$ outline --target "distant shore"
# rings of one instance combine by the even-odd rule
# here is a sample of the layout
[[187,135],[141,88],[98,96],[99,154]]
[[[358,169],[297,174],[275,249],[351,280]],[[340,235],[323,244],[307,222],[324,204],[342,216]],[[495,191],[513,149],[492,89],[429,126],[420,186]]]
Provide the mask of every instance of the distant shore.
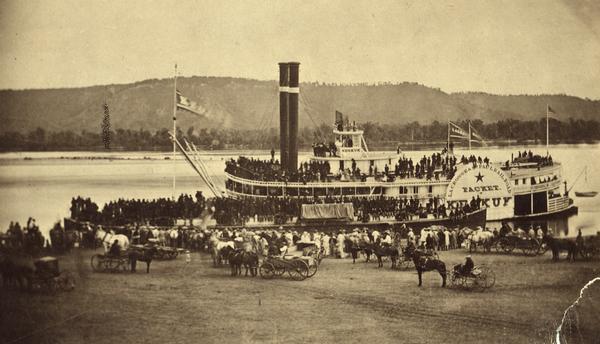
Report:
[[[110,161],[119,160],[179,160],[184,160],[184,157],[178,153],[173,157],[173,152],[159,151],[91,150],[84,151],[24,151],[0,152],[0,161],[5,160],[106,160]],[[226,158],[235,157],[241,154],[251,156],[270,156],[270,150],[260,149],[250,149],[230,148],[232,149],[210,150],[200,150],[201,155],[206,157],[210,160],[222,160]],[[542,144],[533,142],[521,142],[497,141],[483,147],[473,145],[472,150],[488,149],[514,147],[532,149],[540,149],[546,146]],[[408,142],[398,144],[402,152],[437,150],[444,146],[445,142],[433,142],[429,143],[419,142]],[[600,140],[595,142],[565,143],[551,144],[551,147],[586,146],[600,144]],[[370,146],[370,150],[375,151],[395,151],[397,147],[382,144]],[[298,153],[302,156],[310,155],[312,152],[307,149],[303,149]],[[468,148],[458,144],[455,148],[464,153]]]

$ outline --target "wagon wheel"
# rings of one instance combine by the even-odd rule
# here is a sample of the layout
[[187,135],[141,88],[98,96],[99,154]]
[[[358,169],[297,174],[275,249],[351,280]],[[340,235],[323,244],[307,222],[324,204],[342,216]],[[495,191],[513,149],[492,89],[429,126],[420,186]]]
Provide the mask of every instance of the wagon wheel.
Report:
[[274,269],[274,274],[277,276],[282,276],[285,272],[286,270],[282,263],[272,262],[274,263],[271,263]]
[[289,270],[288,268],[287,270],[289,275],[292,279],[297,281],[301,281],[307,278],[309,269],[308,264],[301,260],[297,259],[290,262]]
[[499,244],[501,247],[503,251],[503,252],[508,254],[512,252],[515,248],[515,247],[514,243],[509,241],[508,239],[504,239],[499,242]]
[[462,284],[461,277],[454,273],[455,272],[450,272],[450,283],[452,287],[457,287],[461,285]]
[[593,250],[592,250],[588,248],[582,248],[584,249],[580,249],[579,252],[581,256],[584,260],[590,260],[593,258],[594,254]]
[[96,272],[102,271],[104,267],[103,257],[101,255],[97,254],[91,257],[91,266],[93,271]]
[[485,289],[490,288],[495,284],[495,278],[496,280],[495,273],[491,269],[486,266],[482,266],[479,268],[480,272],[478,276],[478,283],[481,287]]
[[113,272],[119,272],[119,271],[121,268],[121,259],[119,258],[110,258],[106,261],[107,265],[106,267],[108,271]]
[[463,276],[462,278],[461,276],[462,281],[461,282],[462,287],[468,290],[472,290],[478,287],[476,280],[476,278]]
[[275,267],[269,262],[265,262],[260,266],[259,271],[260,274],[262,278],[267,279],[272,279],[275,275]]
[[315,275],[318,269],[318,265],[317,261],[313,259],[311,264],[308,264],[308,266],[307,277],[309,278]]

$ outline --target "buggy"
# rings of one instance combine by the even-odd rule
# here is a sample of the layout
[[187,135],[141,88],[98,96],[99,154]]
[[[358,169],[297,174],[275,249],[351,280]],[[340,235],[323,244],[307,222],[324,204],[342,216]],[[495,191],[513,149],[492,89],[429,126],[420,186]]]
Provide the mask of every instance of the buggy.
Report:
[[29,278],[29,287],[31,291],[45,291],[53,293],[59,290],[70,291],[74,289],[75,285],[74,279],[68,271],[60,271],[59,266],[59,262],[57,258],[49,256],[38,259],[34,261],[35,270]]

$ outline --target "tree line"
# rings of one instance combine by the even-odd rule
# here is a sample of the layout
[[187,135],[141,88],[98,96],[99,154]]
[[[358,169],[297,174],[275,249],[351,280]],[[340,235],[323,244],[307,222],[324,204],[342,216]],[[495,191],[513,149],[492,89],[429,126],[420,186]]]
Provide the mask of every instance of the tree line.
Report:
[[[25,134],[13,131],[0,134],[0,151],[99,151],[105,149],[102,129],[95,132],[86,131],[74,132],[70,130],[51,132],[39,127]],[[178,128],[178,137],[185,137],[202,149],[208,150],[231,149],[278,149],[279,133],[277,127],[259,130],[243,130],[231,128],[204,128],[198,129],[191,127],[184,131]],[[416,122],[401,124],[384,124],[372,122],[361,123],[358,127],[364,130],[366,139],[370,147],[395,147],[399,144],[422,144],[447,141],[448,132],[447,123],[434,121],[428,124]],[[509,141],[513,143],[545,143],[546,133],[546,120],[532,121],[522,121],[514,119],[508,119],[485,124],[482,120],[473,120],[471,124],[478,134],[490,142]],[[112,150],[127,151],[169,151],[172,146],[166,127],[155,131],[120,129],[110,131],[110,145]],[[574,143],[595,142],[600,140],[600,122],[593,120],[571,119],[564,121],[550,119],[550,143]],[[322,124],[315,128],[300,128],[298,135],[298,142],[300,149],[310,149],[314,142],[333,142],[332,126],[326,124]],[[455,121],[462,129],[468,130],[468,121]]]

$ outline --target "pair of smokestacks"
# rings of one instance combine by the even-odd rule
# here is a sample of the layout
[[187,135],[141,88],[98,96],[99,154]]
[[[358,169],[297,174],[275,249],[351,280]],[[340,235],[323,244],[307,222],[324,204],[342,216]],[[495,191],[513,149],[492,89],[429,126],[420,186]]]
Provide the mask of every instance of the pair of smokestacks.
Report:
[[280,108],[280,159],[282,168],[289,173],[297,171],[298,165],[298,148],[297,144],[298,128],[298,108],[299,86],[299,62],[286,62],[284,63],[279,63],[279,73],[280,77],[279,82]]

